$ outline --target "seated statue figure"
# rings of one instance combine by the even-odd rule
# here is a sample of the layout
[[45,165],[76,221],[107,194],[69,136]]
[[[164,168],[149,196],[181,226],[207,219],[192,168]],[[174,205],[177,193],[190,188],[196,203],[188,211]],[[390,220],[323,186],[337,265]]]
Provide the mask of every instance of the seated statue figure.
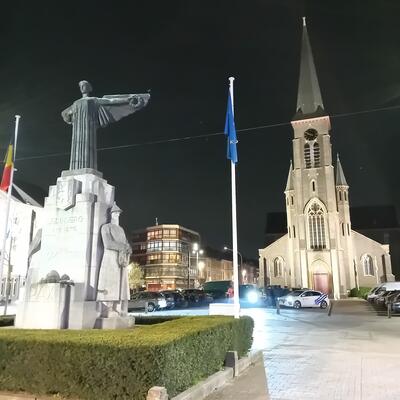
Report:
[[102,317],[119,316],[125,316],[127,313],[127,306],[129,298],[129,288],[127,267],[129,263],[132,250],[127,240],[123,228],[119,226],[119,216],[122,211],[115,203],[111,209],[111,222],[103,225],[101,228],[101,235],[104,247],[104,252],[100,267],[97,294],[97,301],[103,302]]

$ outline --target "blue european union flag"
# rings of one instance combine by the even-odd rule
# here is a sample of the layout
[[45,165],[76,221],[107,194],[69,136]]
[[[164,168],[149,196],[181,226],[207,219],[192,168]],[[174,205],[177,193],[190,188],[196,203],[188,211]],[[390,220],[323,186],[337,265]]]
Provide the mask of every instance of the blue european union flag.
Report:
[[227,135],[227,158],[231,160],[234,164],[238,162],[237,149],[236,145],[238,141],[237,140],[235,125],[233,111],[232,101],[231,96],[229,91],[228,93],[228,100],[226,118],[224,133]]

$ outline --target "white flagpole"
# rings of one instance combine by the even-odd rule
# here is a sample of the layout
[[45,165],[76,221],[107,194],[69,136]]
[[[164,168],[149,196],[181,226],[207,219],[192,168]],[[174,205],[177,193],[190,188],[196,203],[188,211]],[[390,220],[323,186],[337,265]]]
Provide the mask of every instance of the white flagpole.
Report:
[[[231,186],[232,208],[232,239],[233,261],[233,270],[234,292],[234,317],[239,318],[240,311],[239,294],[239,287],[238,264],[238,257],[237,234],[237,226],[236,203],[236,177],[235,164],[231,159]],[[234,100],[233,87],[234,77],[229,77],[229,87],[231,99],[232,107],[232,113],[234,116]]]
[[[14,137],[13,158],[12,167],[10,177],[10,183],[7,194],[7,198],[5,214],[2,248],[0,258],[0,285],[3,278],[3,274],[5,255],[6,244],[7,240],[7,236],[8,230],[10,226],[9,216],[10,212],[11,196],[13,183],[14,171],[14,166],[16,151],[18,135],[19,119],[20,121],[21,116],[17,115],[15,117],[15,133]],[[7,288],[4,289],[7,290]]]

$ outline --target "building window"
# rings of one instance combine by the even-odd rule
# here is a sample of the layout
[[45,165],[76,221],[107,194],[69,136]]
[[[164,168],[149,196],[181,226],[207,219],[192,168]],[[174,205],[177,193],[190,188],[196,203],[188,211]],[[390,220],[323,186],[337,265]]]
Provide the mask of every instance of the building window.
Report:
[[347,224],[347,231],[349,237],[350,235],[350,226],[348,222]]
[[316,141],[313,146],[313,161],[314,167],[320,167],[320,148],[318,143]]
[[320,167],[320,147],[318,143],[316,142],[306,142],[304,146],[304,156],[306,168],[311,168]]
[[288,233],[290,239],[291,237],[291,230],[289,226],[288,228]]
[[365,277],[366,276],[373,276],[375,275],[374,270],[373,260],[371,256],[369,255],[365,255],[362,259],[362,263]]
[[282,275],[283,263],[283,259],[280,257],[276,257],[273,262],[273,265],[274,277],[281,277]]
[[294,224],[293,227],[293,237],[296,238],[296,230]]
[[291,204],[294,205],[294,198],[295,197],[291,196]]
[[348,192],[344,191],[344,198],[346,202],[347,200],[347,193]]
[[308,143],[306,143],[304,147],[304,156],[306,168],[311,168],[311,157],[310,144]]
[[311,183],[312,192],[315,192],[316,190],[316,185],[314,179]]
[[345,236],[345,230],[344,223],[341,224],[342,230],[342,235]]
[[339,199],[341,202],[342,198],[342,193],[343,192],[339,191]]
[[317,203],[313,203],[308,210],[308,218],[309,238],[310,248],[315,250],[319,250],[326,249],[326,240],[325,217],[325,213],[321,205]]

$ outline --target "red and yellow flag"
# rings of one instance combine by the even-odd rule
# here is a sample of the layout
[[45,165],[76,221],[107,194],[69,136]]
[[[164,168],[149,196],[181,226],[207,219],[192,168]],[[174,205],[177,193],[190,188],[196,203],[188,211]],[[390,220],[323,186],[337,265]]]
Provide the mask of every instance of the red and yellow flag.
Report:
[[11,173],[13,166],[13,145],[9,144],[8,149],[6,156],[1,183],[0,186],[0,190],[5,191],[7,192],[10,185],[11,177]]

